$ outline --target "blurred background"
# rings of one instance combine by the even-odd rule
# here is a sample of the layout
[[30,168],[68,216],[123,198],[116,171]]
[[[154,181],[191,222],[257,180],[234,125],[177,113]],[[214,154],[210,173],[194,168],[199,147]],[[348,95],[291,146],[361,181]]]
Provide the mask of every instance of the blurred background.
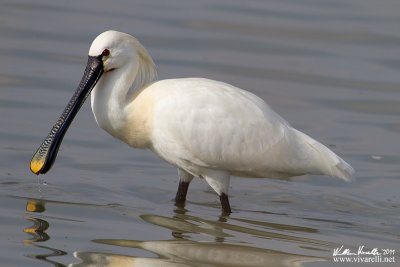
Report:
[[[400,2],[396,0],[261,0],[239,1],[233,0],[163,1],[136,0],[96,1],[2,0],[0,14],[0,257],[3,266],[196,266],[337,266],[332,257],[333,249],[342,245],[356,250],[359,245],[399,250],[400,179],[399,135],[400,131]],[[67,133],[52,171],[39,179],[29,171],[29,160],[60,114],[79,83],[86,63],[88,50],[93,39],[108,28],[125,32],[136,36],[148,50],[157,65],[159,78],[204,77],[223,81],[257,94],[295,127],[327,145],[356,169],[356,182],[349,184],[333,178],[320,176],[305,176],[284,180],[232,178],[230,195],[233,214],[229,217],[220,217],[220,206],[216,194],[199,178],[191,184],[185,209],[176,207],[173,202],[178,180],[176,170],[147,151],[134,150],[100,130],[96,124],[88,100]],[[396,266],[387,263],[375,266]]]

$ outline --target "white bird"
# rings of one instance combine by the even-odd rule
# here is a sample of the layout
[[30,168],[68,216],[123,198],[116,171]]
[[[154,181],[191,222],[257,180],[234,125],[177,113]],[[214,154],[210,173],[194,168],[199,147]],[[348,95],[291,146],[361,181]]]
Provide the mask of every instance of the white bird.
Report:
[[188,186],[194,177],[202,178],[218,193],[224,214],[231,213],[228,197],[228,189],[231,175],[246,177],[269,177],[280,178],[308,174],[335,176],[349,182],[354,172],[352,167],[325,146],[303,133],[293,128],[267,105],[262,99],[251,93],[226,83],[202,78],[191,78],[156,80],[156,70],[152,58],[138,40],[128,34],[115,31],[107,31],[96,37],[90,48],[87,66],[80,85],[57,122],[33,157],[30,166],[31,170],[36,174],[46,173],[54,162],[64,135],[76,114],[87,97],[91,93],[91,105],[94,116],[98,125],[110,134],[135,148],[149,149],[178,169],[179,181],[179,188],[175,199],[177,203],[185,203]]

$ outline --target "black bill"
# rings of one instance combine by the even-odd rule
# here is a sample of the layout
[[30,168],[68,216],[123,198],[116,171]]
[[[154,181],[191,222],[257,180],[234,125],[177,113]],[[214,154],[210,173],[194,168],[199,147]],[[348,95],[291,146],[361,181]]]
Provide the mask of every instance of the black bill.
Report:
[[87,65],[83,76],[78,88],[67,105],[64,111],[52,128],[50,132],[39,148],[38,148],[31,161],[30,166],[31,171],[36,174],[45,174],[52,166],[55,161],[59,147],[68,128],[84,102],[102,75],[103,73],[103,65],[102,56],[94,57],[96,56],[89,56]]

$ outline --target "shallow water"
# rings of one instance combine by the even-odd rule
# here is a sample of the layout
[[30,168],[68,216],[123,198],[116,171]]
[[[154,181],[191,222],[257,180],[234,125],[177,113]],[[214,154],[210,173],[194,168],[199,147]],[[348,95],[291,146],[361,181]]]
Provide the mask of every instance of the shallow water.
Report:
[[[0,119],[0,228],[0,265],[12,266],[158,266],[335,266],[332,256],[333,249],[342,246],[356,249],[360,246],[396,249],[396,261],[399,262],[400,166],[399,146],[400,122],[400,2],[396,0],[272,1],[134,1],[66,1],[62,3],[43,1],[3,1],[1,10]],[[295,177],[289,181],[262,179],[232,179],[230,193],[233,215],[221,218],[217,197],[203,181],[197,180],[190,185],[188,202],[184,208],[175,207],[172,200],[177,188],[176,170],[148,152],[130,148],[99,130],[87,102],[69,130],[52,171],[39,181],[28,169],[29,160],[63,109],[80,80],[86,61],[86,55],[92,39],[107,28],[132,33],[146,46],[157,64],[160,78],[201,76],[224,81],[258,94],[294,126],[326,144],[355,167],[357,182],[349,184],[330,177],[316,176]],[[397,266],[377,263],[367,266]]]

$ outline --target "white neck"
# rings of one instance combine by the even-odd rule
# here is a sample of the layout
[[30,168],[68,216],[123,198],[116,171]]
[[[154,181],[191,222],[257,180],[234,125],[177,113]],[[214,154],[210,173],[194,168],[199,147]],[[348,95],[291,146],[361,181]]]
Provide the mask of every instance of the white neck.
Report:
[[93,90],[91,96],[91,102],[92,110],[98,125],[109,133],[115,137],[120,138],[121,129],[123,128],[126,123],[127,114],[125,109],[133,100],[134,96],[134,92],[152,82],[156,79],[156,71],[153,62],[148,54],[144,54],[138,53],[138,60],[132,61],[120,68],[104,73]]

